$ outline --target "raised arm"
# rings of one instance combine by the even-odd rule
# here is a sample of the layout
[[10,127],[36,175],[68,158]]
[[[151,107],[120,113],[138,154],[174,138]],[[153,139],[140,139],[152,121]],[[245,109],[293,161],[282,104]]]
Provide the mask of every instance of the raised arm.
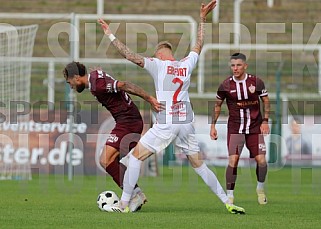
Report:
[[153,110],[157,112],[161,111],[165,109],[164,105],[157,101],[154,97],[150,95],[140,87],[130,82],[124,81],[118,81],[117,84],[117,88],[126,92],[140,97],[151,104]]
[[134,63],[143,68],[144,66],[144,57],[136,53],[135,53],[131,50],[128,47],[115,37],[110,29],[108,24],[102,19],[98,19],[98,22],[101,26],[104,31],[105,35],[107,35],[111,41],[111,42],[121,55],[128,60]]
[[206,5],[203,3],[201,4],[200,13],[200,21],[198,27],[198,31],[196,45],[191,50],[199,54],[201,53],[201,50],[203,46],[204,40],[204,24],[206,21],[206,17],[208,14],[210,12],[215,8],[216,4],[216,0],[212,0],[211,2]]

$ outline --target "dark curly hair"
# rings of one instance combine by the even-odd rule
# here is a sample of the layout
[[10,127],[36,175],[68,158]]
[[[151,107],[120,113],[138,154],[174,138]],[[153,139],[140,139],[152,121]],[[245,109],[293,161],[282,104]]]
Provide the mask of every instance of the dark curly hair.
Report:
[[68,64],[67,64],[63,71],[64,76],[66,80],[69,78],[73,78],[75,75],[84,76],[87,74],[87,70],[85,66],[82,64],[78,62],[72,62]]

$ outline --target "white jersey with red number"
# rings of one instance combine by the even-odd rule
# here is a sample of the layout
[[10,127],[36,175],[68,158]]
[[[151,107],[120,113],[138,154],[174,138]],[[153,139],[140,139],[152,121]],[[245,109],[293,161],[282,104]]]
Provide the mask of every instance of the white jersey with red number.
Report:
[[166,110],[162,112],[158,113],[157,118],[156,117],[158,123],[187,123],[193,121],[194,115],[190,102],[188,90],[190,85],[190,80],[191,74],[196,65],[198,58],[198,53],[191,51],[188,56],[181,60],[177,61],[168,61],[170,60],[163,61],[159,59],[155,58],[144,58],[145,63],[144,67],[150,74],[154,80],[157,100],[161,103],[166,104]]

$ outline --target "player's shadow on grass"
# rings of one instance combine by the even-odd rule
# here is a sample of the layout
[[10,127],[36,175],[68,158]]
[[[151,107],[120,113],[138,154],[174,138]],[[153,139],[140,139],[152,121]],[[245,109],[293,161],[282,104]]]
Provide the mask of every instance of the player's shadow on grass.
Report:
[[154,205],[152,206],[143,206],[143,208],[138,212],[136,213],[180,213],[193,215],[195,212],[200,213],[208,214],[209,213],[218,213],[218,214],[227,212],[227,211],[224,205],[220,205],[196,206],[198,205],[190,206],[191,205],[185,206],[177,206],[171,205],[173,206],[164,205],[158,206]]

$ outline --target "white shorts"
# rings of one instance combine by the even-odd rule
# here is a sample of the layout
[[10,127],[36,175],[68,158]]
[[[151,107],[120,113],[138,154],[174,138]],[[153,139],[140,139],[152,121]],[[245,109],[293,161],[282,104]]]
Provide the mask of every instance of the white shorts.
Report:
[[157,153],[165,149],[172,141],[175,146],[182,150],[182,152],[188,155],[191,155],[199,152],[200,150],[198,142],[195,136],[195,129],[193,123],[181,124],[163,124],[155,123],[152,128],[151,128],[144,134],[140,140],[140,142],[142,145],[153,153]]

